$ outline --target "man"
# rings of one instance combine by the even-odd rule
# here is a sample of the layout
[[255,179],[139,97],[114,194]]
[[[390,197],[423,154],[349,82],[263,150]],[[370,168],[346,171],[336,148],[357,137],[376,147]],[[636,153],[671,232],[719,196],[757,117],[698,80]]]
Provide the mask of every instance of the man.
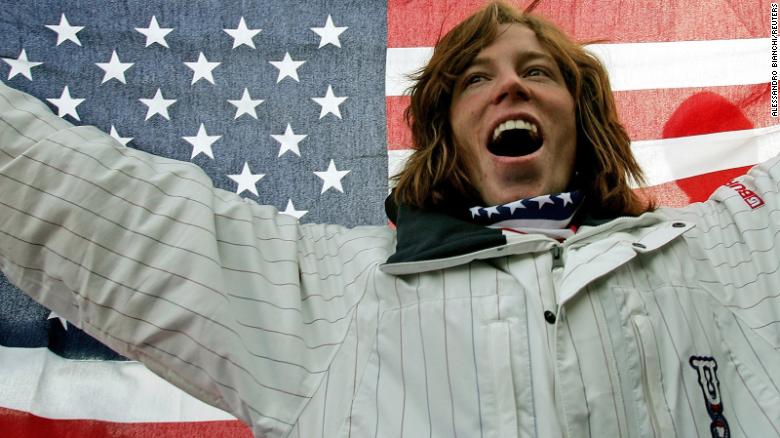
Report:
[[68,125],[31,97],[0,87],[0,265],[7,276],[29,294],[121,353],[142,361],[169,381],[248,422],[257,436],[731,436],[774,436],[780,428],[780,393],[774,370],[780,366],[778,222],[776,216],[779,172],[777,159],[756,167],[744,179],[718,190],[709,202],[679,210],[653,210],[630,191],[627,181],[642,178],[616,116],[604,68],[551,25],[495,2],[457,26],[439,42],[431,62],[419,75],[409,113],[417,149],[387,206],[398,229],[306,225],[217,189],[193,166],[125,149],[95,129]]

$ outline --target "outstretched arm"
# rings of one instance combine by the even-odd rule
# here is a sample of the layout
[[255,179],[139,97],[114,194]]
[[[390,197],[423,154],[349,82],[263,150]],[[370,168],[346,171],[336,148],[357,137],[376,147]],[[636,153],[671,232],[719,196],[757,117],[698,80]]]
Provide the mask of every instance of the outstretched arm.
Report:
[[362,295],[371,269],[385,259],[392,243],[391,233],[381,227],[350,230],[333,226],[301,226],[291,217],[276,214],[274,207],[262,207],[224,191],[214,189],[208,177],[194,165],[158,157],[124,147],[100,131],[90,127],[74,127],[54,115],[42,103],[29,96],[0,84],[0,266],[9,279],[37,300],[126,356],[141,360],[154,371],[198,397],[236,415],[258,431],[287,431],[318,386],[349,326],[349,315]]

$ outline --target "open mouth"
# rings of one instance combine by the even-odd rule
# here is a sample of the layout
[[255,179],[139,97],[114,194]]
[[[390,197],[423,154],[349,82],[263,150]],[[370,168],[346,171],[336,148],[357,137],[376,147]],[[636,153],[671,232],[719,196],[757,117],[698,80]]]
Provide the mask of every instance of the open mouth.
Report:
[[536,125],[530,122],[523,120],[508,120],[496,127],[490,140],[487,147],[490,153],[498,156],[515,157],[519,157],[531,154],[535,152],[541,148],[543,141],[542,137]]

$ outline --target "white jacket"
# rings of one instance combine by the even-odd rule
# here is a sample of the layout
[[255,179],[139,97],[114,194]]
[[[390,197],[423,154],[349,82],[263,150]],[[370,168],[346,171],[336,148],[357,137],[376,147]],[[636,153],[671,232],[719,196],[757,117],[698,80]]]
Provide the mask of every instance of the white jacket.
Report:
[[582,437],[717,436],[780,437],[780,204],[778,158],[756,167],[737,184],[721,187],[707,203],[584,227],[562,244],[538,235],[503,236],[443,216],[401,209],[397,235],[388,228],[299,225],[294,219],[212,187],[210,180],[195,166],[127,149],[92,127],[74,127],[54,115],[39,101],[0,84],[0,266],[9,279],[36,299],[119,352],[139,361],[191,394],[232,413],[250,425],[258,437],[478,437],[553,436]]

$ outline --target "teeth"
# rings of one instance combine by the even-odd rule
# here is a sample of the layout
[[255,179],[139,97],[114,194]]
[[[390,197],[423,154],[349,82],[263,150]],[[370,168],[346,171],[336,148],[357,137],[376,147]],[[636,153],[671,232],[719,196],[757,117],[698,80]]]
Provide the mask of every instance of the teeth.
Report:
[[537,127],[533,124],[524,120],[508,120],[499,125],[494,131],[493,136],[494,141],[502,132],[513,129],[522,129],[531,131],[533,134],[537,134]]

